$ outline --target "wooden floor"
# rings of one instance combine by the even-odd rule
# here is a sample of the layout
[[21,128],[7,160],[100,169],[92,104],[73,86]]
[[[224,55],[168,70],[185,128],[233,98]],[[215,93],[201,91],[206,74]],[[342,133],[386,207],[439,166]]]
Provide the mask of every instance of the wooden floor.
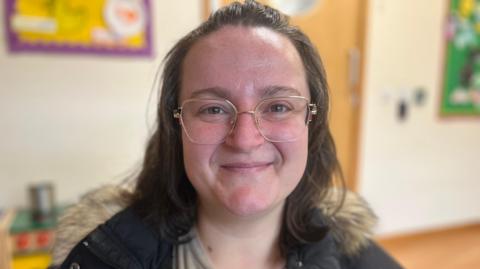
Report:
[[480,268],[480,223],[471,225],[411,235],[390,238],[378,239],[379,243],[407,269],[476,269]]

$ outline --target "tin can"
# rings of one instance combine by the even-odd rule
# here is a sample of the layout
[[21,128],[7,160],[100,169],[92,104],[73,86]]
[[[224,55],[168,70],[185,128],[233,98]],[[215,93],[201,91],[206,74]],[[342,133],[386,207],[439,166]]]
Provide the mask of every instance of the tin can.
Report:
[[46,182],[48,183],[40,183],[29,185],[30,208],[31,206],[33,220],[37,222],[43,222],[50,219],[54,216],[55,207],[54,196],[54,189],[53,184]]

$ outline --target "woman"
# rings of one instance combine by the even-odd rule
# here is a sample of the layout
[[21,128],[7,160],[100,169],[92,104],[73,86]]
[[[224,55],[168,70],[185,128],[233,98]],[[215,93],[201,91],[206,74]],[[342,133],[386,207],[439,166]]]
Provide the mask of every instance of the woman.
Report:
[[[125,208],[88,234],[65,255],[58,254],[62,248],[57,246],[56,261],[64,260],[60,268],[373,268],[401,268],[368,238],[372,214],[358,198],[350,197],[342,204],[342,193],[331,188],[333,173],[340,171],[328,125],[328,96],[326,78],[320,58],[308,38],[299,30],[289,24],[287,18],[275,10],[254,1],[232,4],[216,12],[205,22],[178,42],[166,57],[163,74],[162,93],[158,107],[158,127],[149,142],[142,170],[132,195],[120,195],[113,189],[113,198],[104,198],[112,190],[103,190],[94,194],[101,202]],[[85,220],[85,213],[77,207],[65,216],[60,227],[70,226],[77,219]],[[60,231],[58,242],[68,238],[69,233]]]

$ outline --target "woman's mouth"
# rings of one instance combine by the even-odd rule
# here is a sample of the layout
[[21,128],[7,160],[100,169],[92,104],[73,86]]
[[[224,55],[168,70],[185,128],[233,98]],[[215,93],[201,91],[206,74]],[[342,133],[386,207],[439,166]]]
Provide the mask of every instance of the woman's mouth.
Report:
[[272,162],[233,162],[229,163],[225,163],[219,166],[223,169],[233,172],[251,172],[260,171],[265,169],[272,165]]

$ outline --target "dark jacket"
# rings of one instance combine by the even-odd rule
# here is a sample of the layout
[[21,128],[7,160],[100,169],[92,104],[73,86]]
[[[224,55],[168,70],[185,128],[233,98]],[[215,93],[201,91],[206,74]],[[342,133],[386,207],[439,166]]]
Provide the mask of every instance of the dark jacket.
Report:
[[[54,250],[54,263],[62,259],[60,269],[69,269],[96,268],[100,269],[115,268],[123,269],[158,268],[172,268],[173,245],[160,237],[158,233],[140,219],[132,209],[127,207],[111,217],[77,242],[73,249],[67,246],[68,256],[61,242]],[[306,244],[290,250],[287,256],[287,268],[322,269],[395,269],[402,268],[376,244],[368,238],[368,232],[362,230],[361,226],[366,226],[365,219],[359,219],[360,213],[370,212],[369,208],[360,210],[356,209],[348,213],[341,211],[333,220],[325,216],[326,211],[319,207],[317,219],[329,227],[329,231],[323,238],[316,243]],[[57,241],[65,237],[68,233],[62,233],[62,226],[66,223],[72,224],[72,215],[68,215],[61,220],[60,231]],[[338,229],[337,225],[346,225],[344,219],[347,215],[353,218],[347,226],[353,225],[350,229]],[[346,205],[366,206],[355,197],[354,202],[347,200]],[[74,217],[78,217],[77,211],[73,210]],[[108,199],[99,202],[107,203],[108,208]],[[357,226],[358,230],[352,230],[353,226]],[[98,192],[93,195],[101,196]],[[114,189],[109,191],[115,193]],[[333,226],[334,221],[337,226]]]

